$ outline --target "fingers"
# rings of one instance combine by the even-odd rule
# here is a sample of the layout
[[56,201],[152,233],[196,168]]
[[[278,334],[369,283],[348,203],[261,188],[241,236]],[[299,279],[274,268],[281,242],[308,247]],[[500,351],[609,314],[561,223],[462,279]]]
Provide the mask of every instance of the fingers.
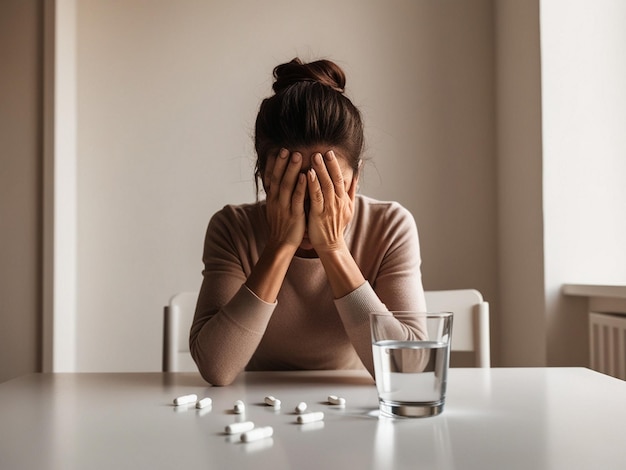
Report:
[[311,162],[311,169],[309,172],[309,191],[312,202],[318,204],[318,209],[322,208],[319,204],[323,205],[324,201],[332,201],[336,196],[340,199],[344,197],[346,193],[344,182],[344,177],[338,161],[333,151],[329,150],[323,157],[320,153],[313,155]]
[[304,201],[308,179],[308,190],[312,204],[319,212],[323,211],[325,202],[329,204],[336,198],[340,200],[347,196],[350,200],[354,200],[357,184],[356,177],[346,189],[342,168],[333,150],[329,150],[324,155],[317,153],[311,156],[310,168],[304,177],[300,176],[303,166],[304,160],[301,152],[292,152],[283,148],[278,153],[276,157],[268,159],[264,180],[268,200],[276,201],[283,207],[299,204]]
[[296,151],[290,156],[289,150],[285,149],[281,149],[275,159],[268,159],[267,166],[264,178],[265,189],[268,199],[278,200],[282,203],[286,203],[290,200],[292,192],[294,191],[302,165],[302,155]]
[[279,202],[284,207],[291,205],[293,196],[295,196],[294,192],[299,189],[297,184],[300,180],[299,176],[302,165],[302,156],[299,152],[294,152],[289,159],[281,179],[279,186],[280,189],[279,194]]
[[[280,186],[286,167],[288,163],[289,151],[281,148],[274,160],[270,173],[266,168],[266,178],[269,183],[267,184],[268,198],[273,194],[276,199],[279,193],[278,189]],[[268,160],[268,162],[268,168],[270,165]]]
[[306,177],[300,173],[302,166],[302,155],[296,152],[292,153],[286,149],[281,149],[273,160],[271,171],[264,180],[268,182],[266,189],[266,212],[270,230],[270,238],[273,242],[296,247],[300,245],[306,228],[306,222],[304,214],[304,203],[306,192]]
[[340,197],[343,197],[345,193],[345,189],[344,178],[343,173],[335,154],[334,151],[330,150],[324,156],[324,158],[327,170],[333,184],[335,193]]
[[317,174],[314,168],[310,168],[307,173],[308,179],[308,188],[310,203],[311,210],[318,213],[322,212],[324,203],[324,199]]
[[306,176],[302,173],[297,174],[297,181],[296,186],[293,193],[291,202],[292,206],[292,210],[294,214],[299,215],[304,213],[304,203],[307,185]]

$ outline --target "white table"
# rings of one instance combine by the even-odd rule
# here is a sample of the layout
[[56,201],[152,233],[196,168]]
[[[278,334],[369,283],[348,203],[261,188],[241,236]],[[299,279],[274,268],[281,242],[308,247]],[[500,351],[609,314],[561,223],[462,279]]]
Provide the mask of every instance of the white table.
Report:
[[[371,378],[359,372],[317,372],[243,373],[231,387],[210,387],[196,374],[183,373],[79,374],[32,374],[0,384],[0,470],[35,469],[243,469],[392,469],[415,468],[442,469],[626,469],[626,382],[583,368],[498,368],[492,369],[451,369],[449,378],[447,404],[442,415],[430,418],[397,420],[376,417],[377,395]],[[240,418],[231,411],[237,398],[247,403],[246,418],[260,426],[273,425],[274,437],[253,443],[243,444],[224,434],[224,427]],[[293,409],[299,401],[307,402],[310,409],[325,411],[325,421],[308,427],[296,424]],[[210,411],[171,405],[174,397],[191,392],[214,399]],[[341,410],[325,403],[329,393],[347,398],[347,406]],[[267,394],[282,399],[282,409],[277,412],[262,403]]]

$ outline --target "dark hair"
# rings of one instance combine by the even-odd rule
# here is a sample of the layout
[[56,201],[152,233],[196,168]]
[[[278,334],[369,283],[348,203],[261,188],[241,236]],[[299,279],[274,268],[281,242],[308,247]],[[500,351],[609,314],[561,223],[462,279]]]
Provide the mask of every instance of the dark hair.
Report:
[[268,156],[282,148],[292,149],[319,144],[323,144],[341,149],[349,161],[350,166],[357,172],[364,141],[363,125],[360,112],[345,95],[345,74],[338,65],[328,60],[320,60],[304,64],[298,57],[289,62],[279,65],[272,70],[275,81],[272,88],[275,94],[262,101],[255,123],[255,146],[257,157],[255,172],[255,182],[258,192],[258,183],[264,171]]

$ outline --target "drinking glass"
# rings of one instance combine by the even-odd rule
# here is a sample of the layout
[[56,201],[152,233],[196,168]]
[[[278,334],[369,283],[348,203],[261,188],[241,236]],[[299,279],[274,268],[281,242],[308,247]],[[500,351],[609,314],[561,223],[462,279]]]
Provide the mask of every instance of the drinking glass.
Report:
[[431,313],[409,312],[372,312],[370,318],[375,375],[381,415],[393,417],[425,417],[438,415],[443,411],[445,400],[453,314],[449,312]]

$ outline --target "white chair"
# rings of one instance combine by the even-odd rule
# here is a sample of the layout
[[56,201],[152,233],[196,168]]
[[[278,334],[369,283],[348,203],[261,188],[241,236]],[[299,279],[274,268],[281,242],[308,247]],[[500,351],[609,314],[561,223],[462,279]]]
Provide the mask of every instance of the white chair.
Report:
[[163,363],[162,368],[163,372],[198,372],[197,367],[190,354],[189,347],[189,332],[193,320],[198,294],[197,292],[184,292],[175,295],[171,298],[168,305],[164,307],[164,322]]
[[428,312],[446,311],[454,313],[453,319],[451,351],[474,352],[474,363],[476,367],[490,367],[489,306],[488,302],[484,301],[480,292],[473,289],[461,289],[457,290],[425,291],[427,308]]

